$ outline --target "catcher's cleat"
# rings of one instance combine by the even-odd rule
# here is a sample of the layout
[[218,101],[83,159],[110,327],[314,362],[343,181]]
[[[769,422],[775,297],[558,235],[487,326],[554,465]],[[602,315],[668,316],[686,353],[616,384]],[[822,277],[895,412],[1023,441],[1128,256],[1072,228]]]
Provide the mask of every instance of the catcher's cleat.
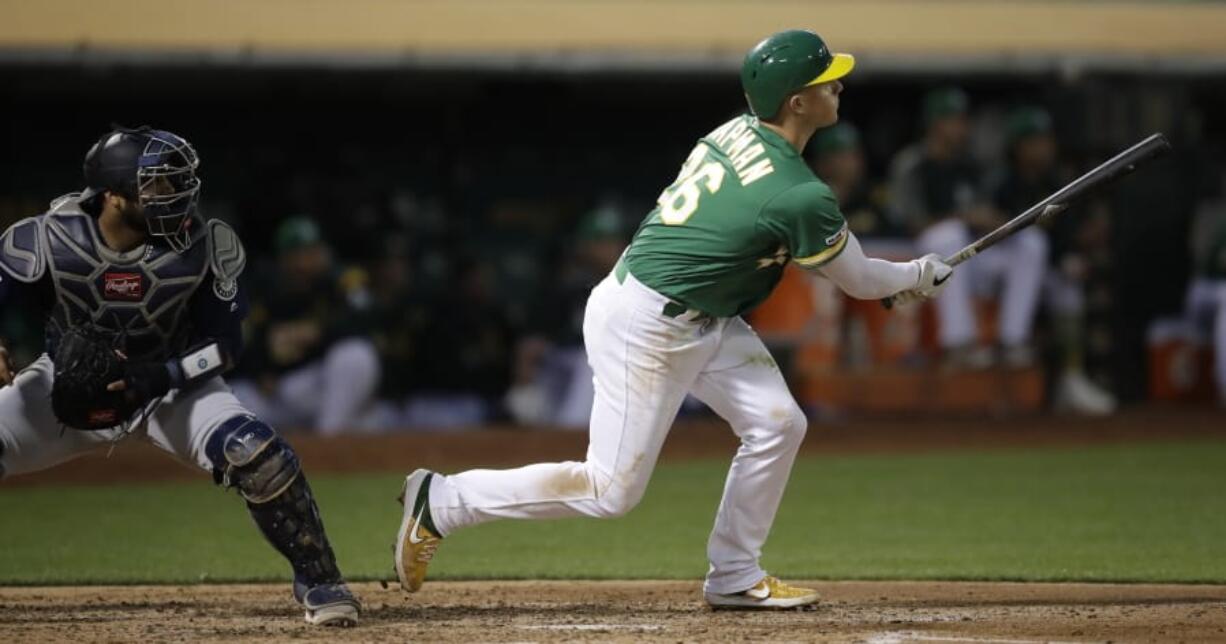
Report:
[[356,627],[361,609],[361,604],[344,582],[320,584],[310,587],[295,579],[294,588],[294,598],[306,609],[305,618],[308,624],[341,627]]
[[403,517],[394,549],[394,566],[402,588],[408,592],[417,592],[424,582],[428,566],[441,539],[430,515],[429,502],[429,489],[434,473],[424,469],[418,469],[407,477],[398,501],[403,504]]
[[772,576],[767,576],[753,587],[740,593],[726,594],[705,593],[705,600],[714,609],[763,609],[788,608],[815,604],[820,598],[816,590],[791,586]]

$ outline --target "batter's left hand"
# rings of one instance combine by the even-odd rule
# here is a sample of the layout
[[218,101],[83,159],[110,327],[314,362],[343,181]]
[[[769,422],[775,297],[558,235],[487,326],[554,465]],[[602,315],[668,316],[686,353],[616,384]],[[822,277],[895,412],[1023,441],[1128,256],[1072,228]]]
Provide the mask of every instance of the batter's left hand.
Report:
[[938,254],[929,254],[914,261],[918,265],[920,273],[916,286],[909,292],[913,292],[921,298],[928,299],[936,296],[945,287],[952,274],[953,270]]

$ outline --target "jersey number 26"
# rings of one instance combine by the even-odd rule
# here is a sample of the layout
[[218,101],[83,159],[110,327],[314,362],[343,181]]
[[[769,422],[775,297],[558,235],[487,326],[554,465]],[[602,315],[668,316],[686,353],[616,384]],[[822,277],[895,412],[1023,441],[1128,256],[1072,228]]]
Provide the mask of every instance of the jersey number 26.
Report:
[[700,186],[705,186],[708,193],[715,193],[722,185],[727,170],[720,163],[713,161],[704,163],[707,157],[708,147],[701,142],[694,148],[681,170],[676,181],[662,192],[658,200],[660,219],[665,225],[682,225],[692,216],[698,207],[702,194]]

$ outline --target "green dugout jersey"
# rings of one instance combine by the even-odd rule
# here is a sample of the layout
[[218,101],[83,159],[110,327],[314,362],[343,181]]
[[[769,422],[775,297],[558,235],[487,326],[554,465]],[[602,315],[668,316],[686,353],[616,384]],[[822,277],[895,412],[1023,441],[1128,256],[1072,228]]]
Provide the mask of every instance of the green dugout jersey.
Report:
[[745,115],[725,123],[698,141],[674,183],[662,192],[657,205],[642,222],[623,259],[631,274],[650,288],[686,306],[719,317],[737,316],[759,305],[775,287],[789,258],[805,267],[819,267],[837,256],[847,243],[847,226],[830,189],[813,174],[795,148],[752,116]]
[[1204,256],[1199,265],[1201,277],[1218,280],[1226,279],[1226,219],[1221,219],[1213,230]]

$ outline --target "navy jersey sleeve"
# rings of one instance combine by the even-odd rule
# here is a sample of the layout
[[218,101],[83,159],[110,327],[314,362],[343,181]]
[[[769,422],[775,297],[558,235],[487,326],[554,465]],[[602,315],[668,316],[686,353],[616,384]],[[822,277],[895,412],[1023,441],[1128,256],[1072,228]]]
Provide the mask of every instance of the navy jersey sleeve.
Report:
[[232,362],[236,363],[241,355],[243,347],[242,323],[248,314],[249,306],[246,288],[240,279],[237,288],[231,293],[218,294],[211,273],[193,297],[190,310],[193,330],[192,345],[210,339],[220,343]]

